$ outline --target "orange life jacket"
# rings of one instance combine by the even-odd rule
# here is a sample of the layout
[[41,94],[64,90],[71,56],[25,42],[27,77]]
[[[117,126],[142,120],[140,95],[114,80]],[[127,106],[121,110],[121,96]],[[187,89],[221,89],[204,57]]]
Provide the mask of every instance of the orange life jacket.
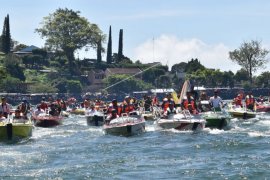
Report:
[[191,106],[192,110],[195,110],[195,101],[192,99],[191,98],[189,102],[188,99],[185,99],[183,103],[185,109],[189,109],[189,106]]
[[113,107],[115,106],[110,106],[108,109],[107,114],[113,113],[112,112],[113,108],[114,109],[117,111],[117,115],[119,115],[120,116],[122,112],[122,108],[118,106]]

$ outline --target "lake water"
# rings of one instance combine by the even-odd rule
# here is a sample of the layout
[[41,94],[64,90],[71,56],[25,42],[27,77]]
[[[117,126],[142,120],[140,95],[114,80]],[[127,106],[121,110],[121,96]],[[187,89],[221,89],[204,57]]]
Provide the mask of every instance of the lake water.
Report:
[[270,114],[262,114],[253,119],[246,120],[232,119],[229,130],[215,130],[206,129],[200,132],[180,132],[176,130],[168,130],[166,131],[158,129],[151,122],[147,122],[146,127],[146,133],[137,136],[129,137],[124,137],[105,135],[101,128],[87,126],[85,117],[75,115],[69,118],[65,119],[63,125],[52,128],[43,128],[35,127],[33,131],[33,136],[29,139],[14,143],[0,142],[1,155],[0,156],[0,179],[266,179],[270,177]]

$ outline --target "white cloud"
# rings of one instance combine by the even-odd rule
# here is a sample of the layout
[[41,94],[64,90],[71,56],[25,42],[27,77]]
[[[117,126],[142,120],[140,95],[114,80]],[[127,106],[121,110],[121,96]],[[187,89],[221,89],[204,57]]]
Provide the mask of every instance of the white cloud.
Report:
[[226,71],[230,70],[234,72],[240,69],[240,66],[232,62],[229,58],[228,53],[231,49],[222,43],[216,44],[208,44],[200,40],[195,38],[191,39],[178,39],[177,37],[170,35],[162,35],[155,39],[150,39],[144,42],[136,47],[134,53],[134,59],[140,59],[143,63],[147,63],[157,61],[162,62],[162,64],[168,64],[170,67],[175,64],[182,62],[186,62],[194,58],[198,58],[203,65],[208,68],[212,68],[219,69],[222,71]]

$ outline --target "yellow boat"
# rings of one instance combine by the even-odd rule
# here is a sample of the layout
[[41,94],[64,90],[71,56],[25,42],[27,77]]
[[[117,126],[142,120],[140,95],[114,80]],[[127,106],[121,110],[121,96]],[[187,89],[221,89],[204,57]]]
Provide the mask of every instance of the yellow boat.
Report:
[[71,113],[69,114],[81,115],[85,115],[85,109],[83,108],[79,108],[77,109],[73,109],[69,111]]
[[0,140],[6,140],[6,139],[10,140],[24,138],[30,137],[32,134],[33,125],[30,119],[23,119],[19,118],[21,119],[14,119],[10,121],[6,120],[1,121],[0,124]]

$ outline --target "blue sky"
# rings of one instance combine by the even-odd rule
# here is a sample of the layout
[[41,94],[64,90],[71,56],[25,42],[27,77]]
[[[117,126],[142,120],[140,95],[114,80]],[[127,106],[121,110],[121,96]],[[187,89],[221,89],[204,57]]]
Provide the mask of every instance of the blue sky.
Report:
[[[228,58],[228,52],[238,48],[243,41],[257,40],[261,40],[264,47],[270,49],[270,38],[269,34],[270,26],[270,1],[266,0],[161,0],[98,0],[45,0],[41,1],[37,0],[0,0],[1,4],[0,9],[0,28],[6,14],[10,15],[11,34],[12,38],[26,45],[35,45],[40,47],[44,46],[44,42],[37,33],[34,32],[35,28],[40,27],[43,17],[47,16],[58,8],[68,8],[81,12],[81,16],[85,17],[92,23],[97,23],[104,33],[108,34],[109,26],[112,25],[113,52],[117,52],[119,28],[124,30],[124,54],[129,57],[135,60],[139,59],[143,62],[159,61],[170,66],[183,61],[186,62],[192,58],[198,58],[206,67],[217,68],[223,70],[231,70],[236,72],[240,67],[231,62]],[[91,52],[80,51],[76,56],[82,58],[95,56],[93,51]]]

